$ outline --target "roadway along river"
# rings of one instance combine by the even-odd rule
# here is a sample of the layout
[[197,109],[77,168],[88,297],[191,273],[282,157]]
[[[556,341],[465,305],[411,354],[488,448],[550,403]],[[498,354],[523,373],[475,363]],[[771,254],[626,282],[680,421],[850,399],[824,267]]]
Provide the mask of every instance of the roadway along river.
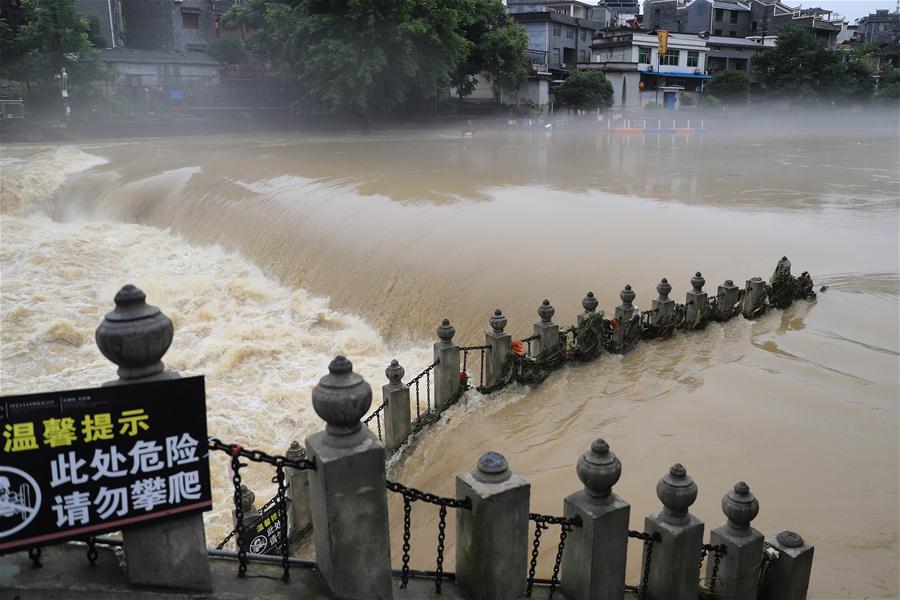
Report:
[[[579,487],[573,464],[594,438],[603,436],[624,463],[618,493],[632,503],[632,529],[658,506],[654,484],[673,462],[683,462],[701,490],[693,511],[711,527],[723,522],[719,499],[737,480],[747,480],[761,504],[755,526],[766,533],[793,528],[817,545],[811,594],[817,598],[898,597],[898,340],[900,179],[896,119],[841,115],[800,124],[759,118],[739,130],[709,123],[705,135],[620,137],[587,128],[479,133],[473,140],[446,129],[356,137],[220,136],[4,147],[2,159],[2,337],[0,381],[4,394],[99,384],[116,373],[94,347],[93,332],[122,283],[135,283],[175,321],[176,334],[166,365],[207,376],[211,433],[273,452],[319,428],[308,394],[334,354],[345,352],[379,393],[385,366],[396,356],[411,377],[429,363],[435,325],[445,316],[455,324],[459,343],[481,343],[492,309],[503,308],[514,336],[528,335],[540,300],[549,297],[563,326],[573,322],[585,292],[592,289],[609,312],[626,282],[636,289],[638,306],[648,308],[659,278],[667,275],[681,303],[693,272],[702,270],[711,293],[722,280],[768,276],[783,253],[828,290],[814,303],[802,302],[752,323],[739,318],[664,342],[640,344],[632,353],[561,370],[538,388],[515,387],[486,398],[470,391],[391,473],[398,482],[452,496],[454,476],[487,450],[499,450],[532,481],[532,511],[561,515],[562,498]],[[433,569],[437,511],[414,507],[413,568]],[[216,509],[209,517],[210,544],[228,531],[230,491],[225,462],[216,457],[213,467]],[[261,500],[272,495],[271,472],[251,469],[249,480]],[[556,529],[547,534],[538,575],[549,576]],[[401,518],[392,504],[393,563],[399,564]],[[638,545],[633,544],[628,577],[638,580]],[[446,569],[453,570],[451,534]]]

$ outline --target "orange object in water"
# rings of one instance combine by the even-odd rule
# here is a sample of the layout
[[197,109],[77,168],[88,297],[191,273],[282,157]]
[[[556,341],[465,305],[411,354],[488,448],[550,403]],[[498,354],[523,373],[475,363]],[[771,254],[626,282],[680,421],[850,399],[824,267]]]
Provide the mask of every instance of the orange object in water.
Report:
[[511,349],[514,354],[518,357],[525,357],[525,349],[522,341],[516,340],[511,343]]
[[461,382],[465,382],[468,380],[468,376],[465,370],[461,371],[460,371],[459,375],[460,379]]
[[617,319],[613,318],[612,318],[608,320],[613,330],[617,329],[618,324]]

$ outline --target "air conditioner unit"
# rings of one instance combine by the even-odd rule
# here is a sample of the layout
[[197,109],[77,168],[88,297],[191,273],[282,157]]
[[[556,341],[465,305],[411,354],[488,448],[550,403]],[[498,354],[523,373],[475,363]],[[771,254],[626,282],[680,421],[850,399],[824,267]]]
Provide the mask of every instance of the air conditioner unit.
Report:
[[694,71],[695,74],[701,74],[701,69],[697,68],[695,68]]

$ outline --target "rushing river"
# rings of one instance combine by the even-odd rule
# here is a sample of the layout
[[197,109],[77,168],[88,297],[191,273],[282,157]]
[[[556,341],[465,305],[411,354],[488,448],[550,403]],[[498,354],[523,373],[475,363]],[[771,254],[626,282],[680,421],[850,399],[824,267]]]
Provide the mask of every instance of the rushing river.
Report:
[[[392,468],[392,478],[422,489],[452,496],[454,475],[492,448],[532,481],[532,511],[561,514],[562,498],[579,487],[573,463],[595,437],[605,437],[624,464],[617,492],[632,504],[632,529],[658,506],[654,484],[673,462],[683,462],[701,490],[692,510],[712,528],[723,521],[719,499],[737,480],[747,480],[761,504],[755,526],[765,532],[795,529],[817,545],[811,594],[817,598],[896,598],[898,594],[898,439],[900,255],[898,121],[844,116],[798,128],[775,122],[691,136],[623,136],[587,129],[482,132],[473,139],[445,130],[356,137],[233,136],[8,146],[2,152],[2,337],[0,383],[4,394],[93,385],[115,377],[115,369],[97,351],[92,334],[121,284],[135,283],[174,320],[177,335],[165,361],[170,368],[207,377],[210,433],[274,452],[321,427],[309,400],[310,390],[336,353],[345,353],[379,393],[389,359],[398,358],[410,377],[430,363],[434,328],[443,316],[455,323],[459,343],[481,343],[493,308],[503,308],[514,336],[528,335],[541,299],[550,298],[559,324],[573,323],[585,291],[593,290],[608,311],[626,282],[635,287],[639,307],[648,307],[660,277],[668,276],[679,302],[698,268],[712,293],[722,280],[768,276],[782,254],[828,289],[816,299],[750,322],[740,318],[664,342],[642,343],[630,353],[563,369],[536,389],[517,386],[485,398],[471,391]],[[413,568],[433,569],[437,513],[414,507]],[[210,544],[229,530],[226,462],[214,458],[215,511],[208,516]],[[251,469],[249,481],[262,500],[272,494],[271,472]],[[394,563],[399,564],[401,519],[392,505]],[[554,543],[546,543],[538,575],[549,575]],[[638,579],[639,547],[630,554],[629,578]],[[453,569],[451,534],[446,568]]]

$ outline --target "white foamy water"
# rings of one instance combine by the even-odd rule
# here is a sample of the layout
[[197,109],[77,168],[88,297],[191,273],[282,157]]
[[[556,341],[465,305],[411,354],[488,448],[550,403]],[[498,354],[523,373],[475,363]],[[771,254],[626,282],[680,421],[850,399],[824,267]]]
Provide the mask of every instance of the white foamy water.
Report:
[[[75,148],[62,148],[39,153],[25,160],[8,158],[3,164],[2,269],[2,394],[13,394],[93,386],[115,377],[115,367],[98,352],[92,334],[123,284],[137,284],[175,323],[175,338],[163,362],[186,375],[204,374],[207,382],[208,427],[211,435],[271,452],[283,452],[290,443],[322,427],[310,403],[310,392],[335,354],[346,354],[377,391],[372,405],[381,402],[377,387],[385,381],[384,368],[395,357],[411,371],[431,363],[425,343],[402,351],[387,345],[377,331],[362,318],[330,309],[328,299],[314,296],[302,289],[290,289],[265,276],[260,269],[237,254],[217,247],[198,247],[171,233],[144,226],[109,222],[58,223],[38,210],[69,174],[106,162]],[[211,535],[224,535],[230,523],[227,469],[224,459],[215,456],[213,470],[216,510],[208,515]],[[273,491],[270,470],[250,468],[247,481],[264,502]]]

